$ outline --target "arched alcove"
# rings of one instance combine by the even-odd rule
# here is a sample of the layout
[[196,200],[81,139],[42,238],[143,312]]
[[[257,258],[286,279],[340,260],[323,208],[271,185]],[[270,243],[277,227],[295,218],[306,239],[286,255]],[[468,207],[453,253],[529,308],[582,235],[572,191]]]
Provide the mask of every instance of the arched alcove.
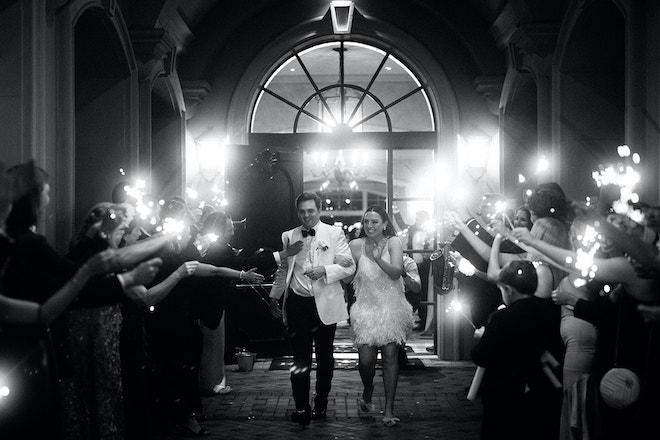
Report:
[[130,62],[127,58],[112,22],[108,20],[103,9],[90,8],[81,14],[74,28],[74,45],[75,67],[74,77],[75,99],[75,183],[74,222],[77,231],[89,209],[96,203],[110,200],[114,185],[125,178],[120,172],[120,168],[126,169],[130,164],[131,142],[130,132],[131,122],[130,99],[131,75]]
[[159,77],[154,81],[151,98],[151,187],[158,198],[170,198],[174,196],[183,196],[184,142],[184,121],[180,111],[175,105],[176,101],[171,95],[168,79],[164,77]]
[[502,192],[513,198],[522,198],[521,187],[518,174],[522,174],[527,179],[532,179],[534,171],[532,167],[531,159],[535,157],[538,149],[538,90],[532,75],[528,72],[518,72],[513,79],[506,104],[503,108],[500,122],[501,168],[500,179],[502,186]]
[[[598,192],[590,172],[597,169],[599,164],[616,160],[616,147],[624,142],[625,128],[625,24],[623,15],[612,2],[591,2],[577,18],[562,40],[564,45],[558,52],[559,103],[557,124],[560,161],[556,164],[560,181],[570,197],[582,197]],[[572,164],[580,164],[578,173]]]

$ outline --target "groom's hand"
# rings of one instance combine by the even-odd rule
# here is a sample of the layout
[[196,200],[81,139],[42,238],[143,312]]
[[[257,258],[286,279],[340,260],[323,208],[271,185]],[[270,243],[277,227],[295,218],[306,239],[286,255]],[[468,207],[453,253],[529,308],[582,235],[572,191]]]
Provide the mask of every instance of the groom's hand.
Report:
[[313,267],[305,272],[304,275],[308,277],[313,280],[317,280],[321,278],[326,275],[326,271],[324,266],[315,266],[317,267]]
[[334,263],[338,264],[341,266],[346,268],[351,266],[353,263],[353,259],[347,256],[343,255],[336,255],[334,259]]
[[275,298],[269,298],[269,302],[271,313],[274,317],[279,318],[282,316],[282,312],[279,306],[279,301]]

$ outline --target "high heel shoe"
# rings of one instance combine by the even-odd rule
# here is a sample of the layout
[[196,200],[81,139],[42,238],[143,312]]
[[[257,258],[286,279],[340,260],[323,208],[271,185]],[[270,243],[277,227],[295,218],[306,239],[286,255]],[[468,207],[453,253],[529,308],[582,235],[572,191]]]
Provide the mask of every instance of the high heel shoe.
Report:
[[376,411],[376,408],[374,403],[366,403],[363,398],[358,399],[358,401],[361,410],[366,413],[372,413]]
[[383,421],[384,426],[388,427],[392,427],[396,425],[400,420],[399,418],[394,416],[395,417],[383,417],[382,421]]

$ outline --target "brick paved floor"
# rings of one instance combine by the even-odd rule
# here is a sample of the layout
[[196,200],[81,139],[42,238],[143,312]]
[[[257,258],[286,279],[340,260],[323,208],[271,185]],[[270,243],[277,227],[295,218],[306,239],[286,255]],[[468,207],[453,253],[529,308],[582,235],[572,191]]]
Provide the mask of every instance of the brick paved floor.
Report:
[[[201,423],[212,433],[207,439],[285,439],[289,438],[312,439],[444,439],[461,440],[478,438],[481,412],[480,402],[467,401],[466,396],[475,368],[470,362],[443,362],[423,348],[433,342],[416,337],[409,341],[415,351],[407,356],[420,358],[427,368],[401,371],[395,404],[395,412],[402,421],[394,427],[383,427],[381,414],[372,415],[359,412],[357,400],[361,396],[362,386],[358,370],[336,370],[328,404],[327,419],[323,421],[313,421],[309,427],[303,428],[290,421],[290,415],[295,409],[287,370],[269,370],[271,359],[257,359],[252,372],[240,372],[235,364],[226,367],[227,384],[233,389],[229,394],[204,398],[204,415],[209,418]],[[383,408],[384,400],[381,371],[377,370],[373,400],[379,411]],[[335,343],[346,343],[344,331],[339,330]],[[316,377],[312,372],[312,388]],[[336,357],[352,355],[339,353]]]

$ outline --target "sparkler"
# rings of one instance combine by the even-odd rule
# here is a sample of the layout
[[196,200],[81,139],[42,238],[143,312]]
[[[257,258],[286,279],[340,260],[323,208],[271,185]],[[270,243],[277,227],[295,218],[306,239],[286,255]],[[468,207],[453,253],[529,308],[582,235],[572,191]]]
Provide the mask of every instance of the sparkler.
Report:
[[196,238],[194,242],[195,247],[196,247],[202,256],[206,256],[205,255],[209,247],[219,239],[219,235],[212,233],[201,235]]
[[160,232],[161,231],[165,234],[176,234],[179,241],[183,238],[181,234],[185,228],[185,224],[183,220],[178,220],[168,217],[163,220],[163,224],[156,229]]
[[476,269],[472,263],[458,252],[456,251],[450,251],[450,256],[455,262],[456,267],[459,272],[466,276],[472,276],[476,273]]
[[[635,186],[641,179],[640,175],[633,167],[630,163],[631,150],[627,145],[622,145],[617,148],[617,153],[625,161],[615,165],[599,166],[599,171],[593,171],[592,176],[599,188],[605,185],[614,185],[620,187],[620,198],[614,201],[612,207],[614,212],[628,216],[634,221],[638,223],[642,222],[645,216],[639,211],[632,208],[631,203],[637,203],[639,200],[639,196],[635,191]],[[631,155],[633,164],[639,164],[642,160],[637,152]]]
[[[640,180],[640,176],[629,163],[631,154],[630,148],[626,145],[619,145],[616,152],[625,162],[614,165],[599,166],[599,171],[595,171],[591,174],[598,187],[613,185],[619,187],[619,198],[613,202],[612,209],[618,214],[624,215],[638,223],[643,222],[643,214],[632,207],[632,203],[639,202],[639,196],[634,190],[635,186]],[[571,258],[567,258],[566,264],[573,264],[582,277],[577,279],[572,283],[577,287],[582,286],[595,277],[598,268],[594,261],[595,254],[602,246],[600,241],[602,237],[597,233],[598,221],[593,225],[586,225],[583,234],[577,237],[581,243],[581,247],[577,249],[575,261]],[[631,156],[633,163],[637,164],[641,161],[639,154],[635,153]],[[587,207],[591,204],[587,197]]]
[[451,311],[455,311],[461,313],[463,316],[470,324],[475,330],[477,329],[472,320],[467,316],[463,310],[463,306],[462,303],[455,299],[453,299],[450,303],[449,307],[446,310],[447,314]]

